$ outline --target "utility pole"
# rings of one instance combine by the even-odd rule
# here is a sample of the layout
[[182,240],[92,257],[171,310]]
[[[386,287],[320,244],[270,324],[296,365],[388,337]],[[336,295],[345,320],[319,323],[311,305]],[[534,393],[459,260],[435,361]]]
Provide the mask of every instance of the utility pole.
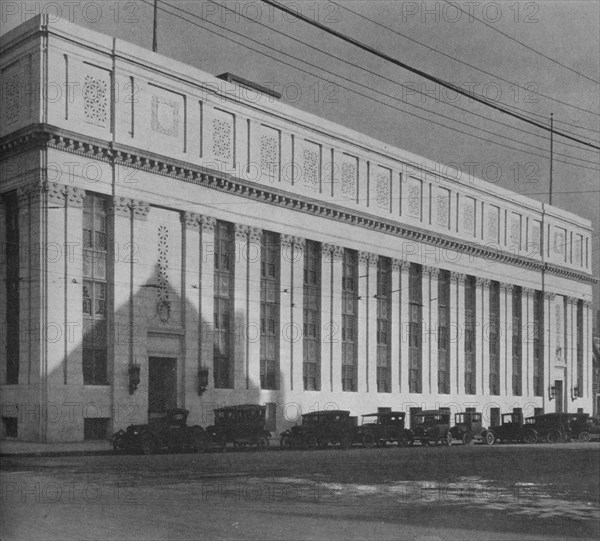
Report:
[[553,179],[553,113],[551,113],[550,124],[550,159],[549,182],[549,204],[552,205],[552,201]]
[[157,7],[158,0],[154,0],[153,22],[153,37],[152,48],[153,52],[157,52],[157,17],[158,5]]

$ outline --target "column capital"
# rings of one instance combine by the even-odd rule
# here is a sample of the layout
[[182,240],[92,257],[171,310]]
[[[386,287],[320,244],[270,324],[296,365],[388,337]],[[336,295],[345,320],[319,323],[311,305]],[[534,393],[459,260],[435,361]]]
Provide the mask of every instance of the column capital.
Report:
[[590,309],[592,308],[593,302],[590,300],[584,300],[583,303],[584,307]]
[[429,266],[423,266],[423,275],[428,274],[432,280],[437,280],[439,277],[440,268]]
[[215,218],[210,216],[200,215],[199,220],[200,226],[201,224],[202,231],[214,231],[215,229],[216,223],[216,219]]
[[81,208],[83,205],[83,200],[86,194],[84,190],[74,186],[65,186],[65,198],[68,206],[72,207]]
[[280,244],[282,249],[290,249],[294,243],[294,237],[291,235],[285,234],[281,234],[280,237]]
[[331,245],[333,246],[332,251],[332,262],[338,262],[342,261],[343,256],[344,252],[344,248],[338,245]]
[[306,242],[306,240],[302,237],[293,236],[293,245],[295,250],[304,250]]
[[[544,291],[544,298],[545,300],[554,301],[556,296],[557,295],[553,292],[548,291]],[[523,288],[523,294],[524,294],[528,296],[532,296],[535,292],[535,290],[530,288]]]
[[333,250],[333,244],[323,243],[321,245],[321,257],[323,261],[329,261],[331,258]]
[[567,296],[566,299],[568,304],[571,305],[577,305],[578,299],[575,297]]
[[132,209],[133,211],[133,216],[135,219],[146,220],[150,209],[150,205],[144,201],[134,200]]
[[200,225],[201,215],[191,212],[185,211],[180,214],[182,224],[185,228],[197,231],[200,229]]
[[[66,186],[55,182],[48,182],[46,185],[46,191],[49,204],[63,206],[65,202],[66,190]],[[18,196],[19,206],[28,202],[31,189],[30,187],[17,190]]]
[[370,266],[377,267],[379,259],[379,257],[377,254],[369,253],[368,258],[368,262]]
[[499,282],[499,288],[501,292],[504,292],[512,294],[513,288],[514,287],[513,284],[506,283],[502,282]]
[[466,275],[463,273],[456,272],[451,270],[450,275],[450,282],[453,283],[464,286],[466,279]]
[[249,227],[249,232],[250,242],[259,243],[261,243],[263,234],[263,230],[261,228],[253,227]]
[[131,216],[131,210],[134,204],[133,199],[117,196],[113,198],[113,211],[114,215],[119,216],[130,218]]
[[244,224],[235,223],[234,228],[235,236],[237,240],[247,240],[249,232],[249,226]]
[[481,287],[485,290],[488,290],[490,286],[490,280],[486,278],[480,277],[476,277],[476,285],[477,287]]

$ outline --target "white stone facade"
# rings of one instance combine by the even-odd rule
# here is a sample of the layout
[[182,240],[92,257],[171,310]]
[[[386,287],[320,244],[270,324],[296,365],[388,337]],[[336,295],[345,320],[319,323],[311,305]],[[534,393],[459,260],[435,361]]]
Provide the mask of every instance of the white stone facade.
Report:
[[[32,441],[77,441],[147,420],[158,380],[149,381],[150,364],[171,359],[175,405],[188,408],[193,423],[209,425],[214,406],[250,402],[269,404],[270,425],[277,433],[295,422],[299,413],[336,406],[358,415],[383,407],[398,409],[448,407],[455,413],[474,406],[488,417],[518,407],[528,416],[535,408],[592,411],[591,306],[591,222],[476,179],[465,183],[442,173],[441,166],[295,109],[269,96],[222,80],[130,44],[62,22],[50,23],[38,16],[1,38],[3,94],[0,117],[2,154],[0,241],[3,247],[0,263],[0,378],[4,435]],[[106,325],[105,339],[90,347],[89,324]],[[280,254],[270,274],[266,253],[274,242]],[[320,251],[315,273],[305,260],[315,247]],[[139,367],[140,384],[131,392],[131,367]],[[216,245],[217,232],[230,241],[230,253]],[[216,351],[224,351],[230,362],[217,370]],[[208,370],[208,388],[199,393],[200,371]],[[104,379],[83,367],[104,364]],[[96,346],[99,352],[90,365],[83,358]],[[217,373],[232,387],[217,389]],[[315,383],[307,364],[317,359]],[[8,247],[18,237],[18,255]],[[93,266],[85,256],[95,250]],[[85,230],[95,239],[91,250]]]

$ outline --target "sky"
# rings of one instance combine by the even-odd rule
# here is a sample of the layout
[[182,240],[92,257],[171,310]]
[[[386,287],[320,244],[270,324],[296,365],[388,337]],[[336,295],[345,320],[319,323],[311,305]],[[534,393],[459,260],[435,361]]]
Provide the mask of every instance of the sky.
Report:
[[[549,133],[472,101],[359,49],[258,1],[158,0],[158,52],[216,75],[229,72],[275,89],[291,105],[439,163],[457,165],[467,179],[470,171],[477,177],[546,203],[549,199]],[[553,112],[555,129],[599,145],[600,125],[600,2],[594,1],[425,1],[329,1],[297,0],[284,3],[308,17],[360,41],[418,69],[483,96],[545,125]],[[152,49],[153,0],[4,1],[0,5],[2,34],[40,12]],[[593,221],[592,249],[594,276],[600,278],[600,152],[554,135],[553,204]],[[594,288],[594,310],[600,309],[600,285]]]

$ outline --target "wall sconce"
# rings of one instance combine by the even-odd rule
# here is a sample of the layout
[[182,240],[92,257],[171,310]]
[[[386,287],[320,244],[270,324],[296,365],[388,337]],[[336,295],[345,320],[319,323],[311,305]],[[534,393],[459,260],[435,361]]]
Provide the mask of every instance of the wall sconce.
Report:
[[556,394],[556,387],[554,386],[549,386],[548,391],[548,396],[550,401],[554,399]]
[[128,369],[129,377],[129,392],[132,396],[138,387],[140,382],[140,370],[141,368],[139,364],[131,364]]
[[209,382],[209,369],[206,367],[200,367],[198,371],[198,394],[201,395],[207,390]]
[[571,393],[571,397],[572,401],[576,400],[576,399],[581,397],[581,393],[579,388],[580,387],[576,386],[572,388]]

